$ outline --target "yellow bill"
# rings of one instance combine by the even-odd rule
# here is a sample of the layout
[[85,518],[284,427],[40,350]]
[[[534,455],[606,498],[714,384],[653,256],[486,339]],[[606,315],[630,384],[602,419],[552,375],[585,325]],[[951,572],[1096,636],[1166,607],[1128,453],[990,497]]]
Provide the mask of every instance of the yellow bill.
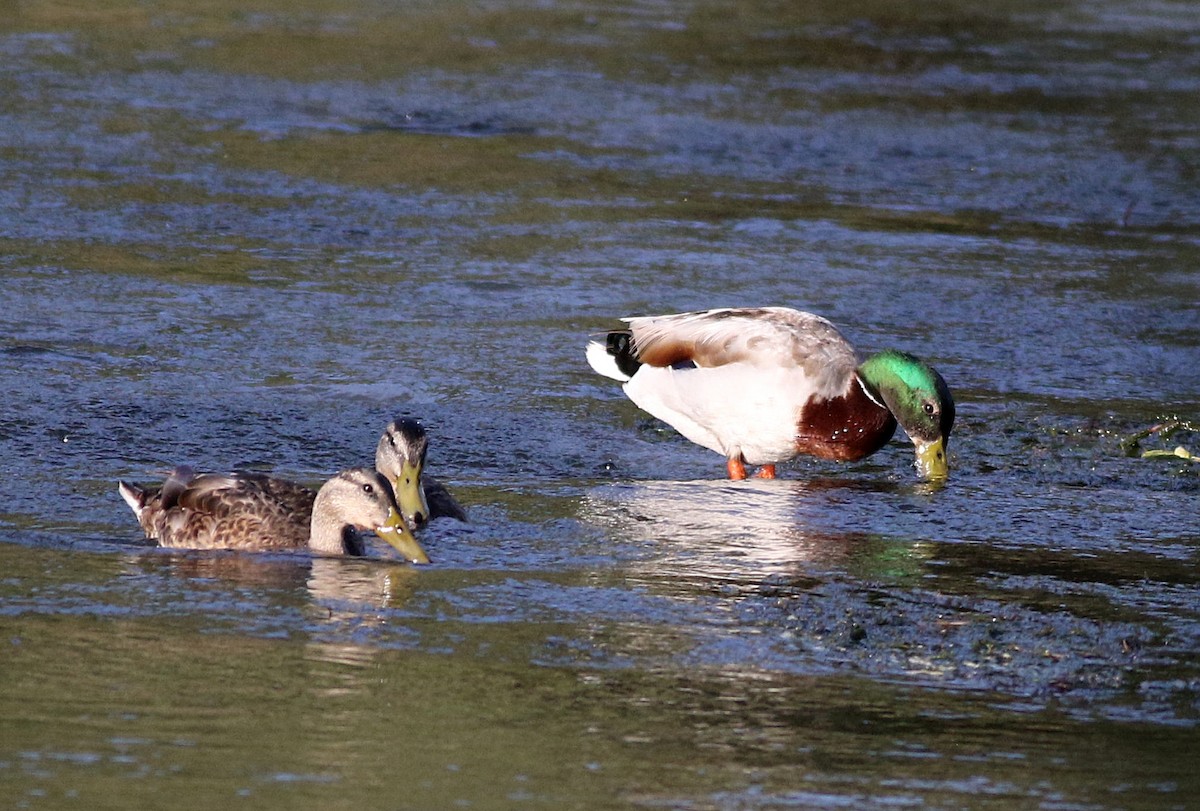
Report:
[[421,482],[421,465],[406,461],[402,463],[400,472],[392,482],[395,497],[402,513],[411,527],[418,528],[427,523],[430,517],[430,512]]
[[928,442],[915,441],[917,461],[916,465],[921,475],[932,480],[942,480],[948,478],[948,459],[946,451],[944,438],[939,437],[938,439]]
[[430,563],[430,559],[409,529],[405,520],[401,514],[394,509],[389,509],[388,519],[385,524],[374,528],[376,535],[393,547],[406,559],[414,563]]

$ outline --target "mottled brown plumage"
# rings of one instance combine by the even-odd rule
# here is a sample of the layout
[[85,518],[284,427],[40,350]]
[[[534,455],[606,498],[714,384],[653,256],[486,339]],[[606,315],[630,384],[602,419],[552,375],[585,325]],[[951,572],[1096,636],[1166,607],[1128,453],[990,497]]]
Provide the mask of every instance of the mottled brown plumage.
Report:
[[364,554],[365,546],[355,530],[372,530],[410,560],[428,563],[428,558],[412,536],[398,510],[389,483],[375,471],[359,468],[347,470],[330,479],[317,492],[292,482],[254,473],[196,474],[188,467],[179,467],[157,491],[119,482],[119,492],[133,511],[147,537],[166,547],[256,550],[309,548],[321,554]]

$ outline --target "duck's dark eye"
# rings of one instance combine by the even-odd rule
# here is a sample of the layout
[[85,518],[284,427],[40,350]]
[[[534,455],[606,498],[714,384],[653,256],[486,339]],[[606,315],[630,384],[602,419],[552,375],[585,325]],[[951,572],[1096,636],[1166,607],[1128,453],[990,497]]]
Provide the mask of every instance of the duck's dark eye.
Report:
[[368,493],[373,493],[374,489],[372,485],[368,483],[362,485],[363,492]]
[[936,409],[934,404],[930,402],[925,402],[923,405],[923,409],[926,415],[932,416],[935,413]]

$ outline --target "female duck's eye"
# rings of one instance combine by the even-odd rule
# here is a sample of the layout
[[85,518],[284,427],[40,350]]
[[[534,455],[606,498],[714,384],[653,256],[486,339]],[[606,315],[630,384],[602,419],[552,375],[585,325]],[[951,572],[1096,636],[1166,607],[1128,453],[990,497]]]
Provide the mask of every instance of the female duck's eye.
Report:
[[374,488],[371,484],[367,483],[362,485],[362,490],[366,493],[372,493]]

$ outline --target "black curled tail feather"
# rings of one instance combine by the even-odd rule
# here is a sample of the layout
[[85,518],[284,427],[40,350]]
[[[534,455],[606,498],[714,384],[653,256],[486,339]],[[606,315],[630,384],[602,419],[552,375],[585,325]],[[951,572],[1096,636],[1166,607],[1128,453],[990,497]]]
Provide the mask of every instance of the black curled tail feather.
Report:
[[633,343],[632,333],[628,331],[614,331],[608,333],[606,337],[606,352],[613,357],[619,370],[628,377],[632,378],[643,364],[637,358]]

